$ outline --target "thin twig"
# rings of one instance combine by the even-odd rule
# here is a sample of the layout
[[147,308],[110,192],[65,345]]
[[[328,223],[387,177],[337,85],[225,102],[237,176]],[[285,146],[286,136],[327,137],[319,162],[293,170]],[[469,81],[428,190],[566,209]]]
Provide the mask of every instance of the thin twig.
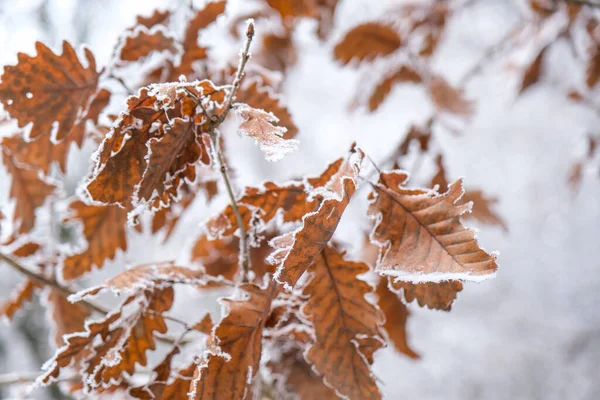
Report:
[[225,109],[221,117],[221,122],[223,122],[227,116],[232,107],[232,105],[235,95],[241,84],[243,78],[244,72],[245,67],[250,57],[249,49],[255,32],[253,20],[250,19],[248,22],[246,32],[246,42],[243,50],[240,55],[240,61],[238,66],[236,75],[233,83],[232,88],[225,103]]
[[246,35],[247,39],[240,55],[240,60],[233,84],[231,90],[226,99],[223,113],[220,117],[215,115],[209,115],[201,100],[196,101],[201,107],[207,120],[212,147],[222,179],[225,185],[236,220],[240,230],[240,263],[242,267],[242,282],[248,282],[248,278],[250,267],[250,262],[248,242],[248,233],[246,229],[245,224],[237,203],[227,171],[227,167],[220,147],[218,126],[225,121],[227,115],[233,106],[233,102],[235,95],[241,84],[244,74],[245,67],[250,57],[249,51],[252,40],[254,36],[254,25],[251,20],[248,22]]
[[[24,267],[15,261],[11,258],[1,253],[0,254],[0,259],[10,265],[14,269],[34,280],[39,283],[51,287],[60,292],[67,297],[75,293],[60,285],[57,281],[50,279],[44,277]],[[95,304],[85,300],[81,300],[81,304],[93,311],[103,314],[108,314],[109,311]]]
[[[35,382],[40,375],[40,371],[36,372],[10,373],[0,374],[0,386],[7,385],[26,383],[30,383]],[[69,382],[76,382],[81,380],[81,378],[78,374],[70,377],[62,378],[58,381],[52,383]]]
[[[9,265],[14,269],[41,284],[52,288],[62,293],[66,298],[76,293],[61,285],[55,280],[47,278],[28,269],[4,254],[0,253],[0,261],[3,261]],[[108,314],[111,311],[104,309],[104,308],[82,298],[77,304],[81,304],[91,310],[104,315]],[[177,341],[171,338],[163,337],[157,337],[158,340],[169,344],[173,344]],[[173,321],[177,320],[176,318],[164,315],[160,315],[165,319],[169,319]],[[178,320],[177,322],[185,323],[185,322]]]

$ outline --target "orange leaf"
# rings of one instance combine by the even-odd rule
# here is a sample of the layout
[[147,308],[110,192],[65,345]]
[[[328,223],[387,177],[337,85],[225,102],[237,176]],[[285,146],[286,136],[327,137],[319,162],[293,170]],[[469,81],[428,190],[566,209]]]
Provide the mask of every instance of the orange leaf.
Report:
[[280,15],[282,19],[289,17],[312,17],[316,15],[316,2],[312,1],[302,0],[265,0],[271,8],[277,11]]
[[27,279],[11,294],[11,298],[3,303],[0,309],[0,316],[11,320],[19,309],[21,309],[25,303],[31,301],[35,293],[41,287],[33,280]]
[[600,45],[594,49],[594,50],[592,55],[588,62],[586,73],[586,83],[589,89],[594,88],[600,79]]
[[294,393],[302,400],[337,400],[339,399],[334,390],[324,384],[323,379],[312,370],[311,365],[307,363],[301,351],[297,350],[288,351],[278,359],[268,363],[275,381],[282,384],[286,393]]
[[[372,352],[385,344],[380,327],[384,321],[381,311],[366,300],[364,296],[369,293],[373,293],[373,287],[356,277],[369,271],[369,267],[363,263],[351,262],[343,259],[343,253],[339,253],[331,247],[326,247],[315,260],[311,270],[315,275],[302,292],[309,298],[301,311],[312,321],[315,331],[315,342],[307,351],[306,358],[313,366],[338,393],[351,399],[380,399],[381,396],[366,360],[371,358]],[[356,341],[375,338],[366,354]]]
[[488,197],[480,190],[471,190],[465,192],[461,200],[464,203],[473,202],[473,205],[471,213],[464,214],[462,218],[465,219],[475,219],[483,223],[491,225],[496,225],[502,227],[504,231],[508,231],[507,225],[499,215],[490,208],[499,201],[494,197]]
[[376,221],[371,237],[372,242],[380,247],[380,256],[375,270],[380,274],[395,276],[415,282],[449,280],[447,279],[480,280],[494,275],[497,269],[494,255],[490,255],[478,246],[473,230],[465,228],[458,218],[470,209],[470,204],[456,205],[463,193],[462,180],[452,183],[446,193],[440,194],[436,192],[418,189],[408,189],[401,186],[407,179],[407,175],[402,170],[381,173],[380,183],[374,186],[373,201],[369,209],[369,216]]
[[524,73],[519,92],[520,95],[522,93],[531,86],[538,82],[542,71],[542,67],[543,59],[545,52],[548,47],[542,48],[536,57],[530,65],[526,69]]
[[273,114],[260,109],[256,109],[244,104],[240,104],[235,108],[242,121],[238,130],[239,133],[254,139],[264,153],[267,161],[277,161],[283,158],[287,154],[297,149],[298,141],[291,139],[283,139],[287,128],[273,125],[273,123],[276,123],[280,120]]
[[202,320],[197,323],[193,326],[193,329],[208,335],[210,335],[212,330],[214,326],[211,316],[208,312],[203,318]]
[[89,101],[96,91],[98,80],[98,75],[94,58],[91,52],[86,49],[85,55],[88,65],[87,69],[81,64],[73,47],[66,40],[63,44],[63,53],[59,56],[54,54],[50,49],[40,42],[36,42],[37,57],[31,57],[22,53],[18,53],[18,64],[14,66],[5,66],[0,87],[0,99],[11,116],[17,119],[21,128],[32,122],[30,137],[36,138],[44,134],[51,135],[55,121],[58,126],[55,136],[56,141],[60,141],[68,137],[75,126],[79,124]]
[[249,297],[243,300],[232,298],[224,300],[230,312],[213,331],[209,342],[214,348],[207,351],[205,358],[196,370],[194,378],[190,386],[190,399],[199,400],[211,399],[228,400],[237,400],[245,398],[249,390],[249,381],[259,372],[262,347],[262,332],[270,310],[272,301],[277,292],[277,286],[272,280],[269,285],[263,289],[253,284],[245,284],[240,287]]
[[405,304],[400,300],[396,294],[389,290],[387,278],[381,278],[377,287],[378,305],[385,316],[385,323],[383,327],[388,334],[390,340],[397,350],[411,358],[416,359],[420,356],[412,350],[408,344],[406,328],[406,323],[410,313]]
[[271,246],[277,249],[269,256],[269,261],[278,267],[275,277],[278,281],[292,287],[308,267],[328,243],[338,225],[342,215],[357,187],[357,179],[364,154],[361,150],[353,147],[351,152],[338,171],[324,188],[326,195],[319,208],[315,211],[304,215],[301,227],[295,231],[275,238],[271,242]]
[[469,116],[473,111],[473,106],[471,102],[466,99],[461,91],[454,88],[444,79],[442,77],[436,76],[431,79],[429,83],[429,94],[436,108],[440,110],[456,114],[462,116]]
[[54,341],[57,346],[65,345],[64,336],[70,334],[83,331],[85,327],[85,321],[91,314],[88,308],[81,304],[77,304],[71,303],[63,293],[55,289],[48,291],[46,299],[50,310],[49,315],[53,323]]
[[171,15],[171,12],[168,10],[162,11],[158,10],[154,10],[153,14],[149,17],[137,16],[136,19],[138,25],[142,25],[149,29],[150,29],[156,25],[164,25]]
[[68,280],[75,279],[92,270],[94,266],[101,269],[105,260],[114,258],[118,249],[125,251],[127,247],[126,230],[126,211],[117,206],[97,206],[87,205],[80,201],[73,201],[70,206],[74,214],[68,221],[79,220],[83,226],[83,235],[87,242],[87,247],[82,252],[66,257],[63,262],[62,269],[62,278]]
[[[9,175],[12,177],[12,181],[9,194],[11,198],[15,200],[15,208],[13,216],[13,221],[17,224],[20,220],[19,231],[22,234],[31,231],[35,224],[35,213],[36,209],[43,205],[47,197],[53,193],[56,188],[53,184],[47,182],[39,176],[37,172],[25,166],[19,165],[10,154],[8,154],[7,149],[3,148],[2,161]],[[6,141],[2,140],[2,147]]]
[[122,45],[120,49],[119,58],[124,61],[129,62],[133,62],[138,61],[147,57],[154,52],[168,52],[172,54],[177,54],[177,48],[175,39],[169,35],[164,27],[158,26],[150,30],[142,26],[137,28],[125,37]]
[[450,311],[452,303],[456,298],[458,292],[462,291],[464,285],[459,281],[451,281],[416,283],[398,281],[394,282],[390,280],[390,283],[393,289],[398,292],[403,288],[405,300],[410,303],[416,299],[419,306],[446,311]]
[[273,88],[266,84],[260,76],[255,78],[246,78],[241,85],[240,89],[236,94],[236,101],[247,104],[251,107],[264,110],[275,115],[279,120],[278,125],[287,129],[283,136],[284,139],[291,139],[297,135],[298,129],[294,123],[289,110],[283,103],[279,95],[275,93]]
[[128,205],[132,208],[142,205],[154,209],[167,207],[173,199],[177,199],[184,179],[194,182],[196,173],[195,162],[199,160],[206,164],[210,162],[201,133],[206,121],[194,98],[201,98],[206,108],[214,109],[217,114],[222,111],[226,93],[223,88],[215,87],[209,80],[200,82],[156,84],[146,88],[142,88],[138,94],[128,99],[128,111],[121,115],[109,134],[105,138],[96,155],[96,164],[92,178],[88,183],[87,190],[93,199],[102,203]]
[[28,257],[36,253],[41,247],[42,246],[38,243],[33,242],[29,242],[24,244],[12,252],[13,255],[21,258]]
[[185,267],[177,266],[170,262],[164,263],[139,265],[124,271],[113,277],[101,284],[79,292],[73,297],[74,301],[89,295],[93,296],[104,290],[110,290],[119,295],[124,293],[128,295],[137,292],[151,290],[155,291],[177,283],[189,283],[191,284],[204,282],[204,272],[200,270],[196,270]]
[[377,85],[369,99],[369,111],[375,111],[383,102],[390,93],[392,88],[395,83],[401,83],[405,82],[420,83],[422,79],[419,73],[411,67],[403,65],[392,74],[388,76]]
[[350,30],[342,40],[335,47],[334,52],[335,58],[345,64],[349,63],[352,59],[356,58],[360,61],[367,60],[371,60],[377,57],[391,54],[402,45],[401,39],[397,32],[391,27],[374,22],[369,22],[357,26]]

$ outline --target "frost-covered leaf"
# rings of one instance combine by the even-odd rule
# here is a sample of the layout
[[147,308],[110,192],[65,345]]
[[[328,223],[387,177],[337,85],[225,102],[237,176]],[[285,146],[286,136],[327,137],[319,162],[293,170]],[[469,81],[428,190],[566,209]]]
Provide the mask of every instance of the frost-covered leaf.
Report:
[[419,306],[446,311],[450,311],[452,303],[456,298],[458,292],[462,291],[464,285],[459,281],[450,280],[450,281],[416,283],[397,281],[393,281],[390,277],[390,284],[395,291],[399,292],[403,290],[406,301],[411,302],[417,300]]
[[[43,205],[47,198],[54,193],[56,186],[50,183],[40,176],[38,172],[27,166],[18,163],[11,154],[9,154],[7,148],[2,147],[2,161],[7,171],[11,178],[11,184],[9,194],[10,198],[15,201],[15,207],[13,215],[13,221],[18,227],[18,232],[22,234],[31,231],[35,225],[36,213],[36,209]],[[2,145],[3,147],[5,142],[3,139]]]
[[283,158],[287,154],[297,149],[298,141],[291,139],[284,139],[286,128],[274,125],[280,120],[273,114],[260,109],[256,109],[244,104],[239,104],[235,109],[242,121],[239,127],[238,131],[243,135],[253,138],[265,154],[265,158],[269,161],[277,161]]
[[57,124],[55,137],[56,141],[69,140],[72,132],[83,121],[88,104],[97,89],[98,77],[94,56],[89,50],[85,50],[87,68],[82,65],[73,47],[66,40],[63,44],[62,55],[56,55],[50,49],[40,42],[36,42],[37,56],[32,57],[22,53],[18,53],[18,64],[14,66],[5,66],[0,85],[0,100],[13,119],[17,119],[20,127],[32,124],[29,136],[35,139],[42,135],[50,136],[54,129],[52,125]]
[[141,60],[147,57],[152,53],[157,52],[168,52],[172,54],[176,54],[178,50],[176,40],[168,33],[164,27],[160,26],[155,27],[150,30],[141,25],[125,37],[119,51],[119,59],[126,62],[133,62]]
[[[385,320],[381,311],[366,300],[365,295],[375,292],[370,285],[357,277],[370,270],[366,264],[344,260],[343,254],[328,246],[314,259],[314,263],[310,270],[314,275],[302,292],[309,298],[301,310],[313,324],[315,331],[315,342],[307,351],[306,358],[317,372],[323,376],[326,382],[342,395],[350,399],[377,399],[381,398],[368,361],[377,347],[383,347],[385,342],[380,327]],[[369,341],[369,347],[364,353],[359,340],[372,339],[376,341]]]
[[270,85],[268,85],[262,77],[258,76],[252,78],[248,77],[244,79],[239,90],[236,94],[236,101],[242,103],[246,104],[255,109],[260,109],[273,114],[279,119],[278,125],[287,129],[283,134],[283,139],[291,139],[297,135],[298,129],[294,123],[289,109],[285,106],[281,98]]
[[353,147],[351,153],[325,187],[319,192],[325,197],[317,210],[304,215],[301,227],[297,230],[272,239],[271,244],[275,249],[268,260],[278,267],[275,278],[286,285],[293,286],[308,267],[323,249],[331,238],[349,202],[357,187],[357,180],[364,154],[360,149]]
[[289,17],[311,17],[315,15],[317,11],[316,8],[316,2],[312,1],[300,0],[265,0],[271,8],[277,11],[280,15],[282,19]]
[[52,165],[57,162],[59,168],[62,172],[66,172],[67,158],[72,142],[80,148],[84,140],[86,132],[85,127],[85,121],[89,120],[96,124],[100,114],[108,104],[111,95],[109,91],[101,89],[94,96],[90,104],[85,117],[80,123],[74,126],[69,135],[68,140],[64,140],[58,143],[53,143],[50,139],[50,137],[42,136],[33,141],[26,141],[21,133],[14,134],[3,138],[2,144],[13,156],[20,164],[24,164],[37,170],[42,171],[45,175],[49,175]]
[[70,302],[64,293],[56,289],[52,289],[47,292],[46,301],[49,309],[48,313],[53,325],[54,341],[57,346],[62,346],[66,343],[63,338],[67,335],[83,331],[85,327],[85,321],[91,314],[90,310],[82,304],[75,304]]
[[39,243],[33,242],[27,242],[20,246],[11,253],[16,257],[23,258],[28,257],[34,254],[42,247]]
[[67,221],[80,221],[83,226],[83,236],[87,242],[86,248],[79,253],[65,257],[62,266],[62,277],[67,280],[75,279],[88,272],[94,267],[101,268],[106,260],[114,258],[118,249],[127,250],[126,227],[127,218],[125,210],[115,205],[101,206],[88,205],[78,200],[71,203],[70,208],[74,214]]
[[219,399],[226,400],[237,400],[245,398],[249,392],[250,381],[259,371],[262,348],[262,332],[271,308],[271,303],[278,290],[275,282],[271,281],[265,289],[253,284],[244,284],[240,288],[247,298],[230,298],[225,300],[229,313],[222,320],[214,330],[209,340],[209,346],[204,359],[198,367],[190,387],[190,399],[199,400]]
[[418,282],[440,281],[450,279],[473,280],[481,280],[494,275],[497,269],[494,255],[489,254],[480,248],[476,241],[474,230],[463,227],[459,217],[470,210],[470,204],[457,204],[464,191],[461,180],[451,183],[447,192],[441,194],[436,192],[418,189],[409,189],[402,186],[407,179],[407,175],[402,170],[381,173],[380,182],[374,186],[373,201],[369,209],[369,216],[377,221],[371,235],[372,242],[380,247],[380,256],[375,270],[382,275],[396,276],[403,280]]
[[160,11],[162,10],[155,10],[151,16],[147,17],[139,15],[136,18],[137,25],[141,25],[146,27],[146,28],[150,29],[157,25],[164,25],[169,19],[172,13],[168,10]]
[[377,57],[388,55],[397,50],[402,44],[401,38],[395,29],[381,23],[373,22],[368,22],[357,26],[350,30],[341,41],[335,46],[334,53],[335,58],[345,64],[349,63],[352,59],[365,60],[371,60]]
[[407,320],[410,314],[409,310],[396,294],[391,291],[388,286],[388,279],[382,276],[377,287],[378,305],[385,316],[385,324],[382,326],[387,333],[390,341],[399,352],[404,354],[413,359],[419,358],[419,354],[413,351],[408,344],[406,326]]
[[390,75],[386,76],[381,82],[379,82],[373,91],[369,99],[368,107],[371,112],[376,110],[380,106],[390,93],[394,84],[407,82],[420,83],[422,79],[419,73],[411,67],[406,65],[402,65],[394,72]]
[[0,308],[0,317],[10,320],[13,318],[17,311],[21,309],[24,305],[26,303],[32,300],[34,295],[40,288],[38,283],[31,279],[27,279],[11,294],[9,299],[4,301]]
[[193,284],[203,282],[204,272],[200,270],[195,270],[187,267],[177,266],[170,262],[165,263],[139,265],[124,271],[106,281],[102,284],[79,292],[74,298],[78,299],[88,295],[95,295],[104,290],[110,290],[117,294],[130,294],[143,291],[160,289],[178,283],[186,283]]
[[196,168],[197,160],[209,165],[210,160],[203,135],[206,123],[202,110],[197,106],[195,98],[201,99],[206,108],[218,115],[222,111],[226,93],[223,88],[215,87],[209,80],[189,83],[172,83],[152,85],[148,88],[142,88],[139,93],[127,100],[128,110],[120,116],[116,123],[102,143],[96,155],[96,165],[91,179],[87,185],[87,191],[94,200],[108,204],[120,204],[131,209],[141,205],[155,210],[166,207],[181,194],[181,188],[185,181],[194,182],[196,177]]

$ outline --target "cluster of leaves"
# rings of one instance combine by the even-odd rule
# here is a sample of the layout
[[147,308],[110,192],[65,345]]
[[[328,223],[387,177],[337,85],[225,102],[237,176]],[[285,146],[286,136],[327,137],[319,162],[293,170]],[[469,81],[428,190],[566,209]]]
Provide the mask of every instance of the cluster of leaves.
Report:
[[[66,41],[60,55],[38,42],[35,56],[19,54],[17,65],[5,67],[0,84],[0,101],[19,129],[2,139],[2,161],[11,179],[10,195],[15,205],[3,224],[11,229],[3,238],[1,260],[27,275],[27,280],[2,307],[2,315],[10,319],[36,293],[45,297],[55,329],[56,354],[46,364],[37,384],[65,383],[65,390],[84,396],[117,392],[136,398],[242,399],[272,397],[376,399],[382,397],[371,368],[375,352],[389,343],[408,357],[419,358],[406,341],[407,303],[448,311],[465,281],[477,281],[494,276],[497,268],[495,256],[479,248],[473,231],[462,224],[467,217],[503,226],[502,220],[489,209],[493,201],[476,189],[465,193],[461,179],[448,184],[440,153],[436,155],[439,169],[428,189],[407,187],[408,174],[397,165],[378,173],[378,179],[370,182],[368,156],[354,144],[347,153],[327,166],[320,175],[281,183],[266,182],[234,194],[223,149],[232,138],[220,125],[236,113],[239,134],[254,139],[267,160],[276,161],[298,148],[293,118],[277,93],[273,77],[265,68],[282,69],[292,63],[289,44],[275,44],[281,37],[266,34],[256,57],[263,69],[246,68],[255,27],[252,22],[247,26],[245,47],[238,68],[218,69],[207,48],[199,43],[200,34],[226,12],[226,0],[218,0],[200,9],[184,10],[187,18],[182,37],[174,36],[172,11],[156,11],[151,17],[138,17],[137,24],[123,34],[111,63],[98,72],[91,50],[85,50],[85,64]],[[193,201],[209,201],[224,189],[231,202],[207,221],[190,254],[194,267],[162,262],[132,266],[97,286],[80,290],[81,278],[127,250],[131,229],[163,235],[166,241]],[[346,63],[355,58],[363,61],[389,54],[409,42],[392,27],[369,22],[352,30],[335,49],[335,58]],[[467,117],[471,104],[442,78],[402,63],[371,98],[376,109],[396,81],[425,82],[437,109]],[[258,18],[278,18],[285,32],[282,41],[291,41],[296,17],[317,19],[317,34],[323,39],[329,31],[337,1],[320,0],[291,2],[270,0],[254,15]],[[359,241],[367,239],[362,260],[351,259],[333,236],[353,196],[368,195],[371,204],[364,214],[373,224],[368,235],[357,234]],[[33,241],[30,234],[47,222],[38,213],[58,202],[68,204],[62,222],[78,227],[85,246],[73,247]],[[417,46],[421,57],[430,57],[440,37],[448,8],[439,4],[401,9],[413,22],[407,33],[425,31],[424,42]],[[187,311],[185,322],[171,315],[181,286],[203,291],[218,288],[230,293],[221,301],[225,311],[215,324],[207,312]],[[71,143],[81,147],[85,141],[96,146],[91,170],[77,194],[67,195],[60,183],[66,171]],[[416,144],[420,153],[428,152],[432,136],[431,123],[424,127],[413,126],[391,159],[398,163]],[[96,305],[104,291],[123,298],[112,311]],[[133,65],[140,69],[135,82],[125,80],[120,73]],[[124,99],[109,88],[117,82],[127,90],[138,88]],[[153,365],[147,353],[157,350],[163,358]],[[188,351],[183,362],[181,349],[191,343],[199,344]],[[119,116],[109,113],[109,104],[118,104]],[[234,36],[240,21],[233,21]]]

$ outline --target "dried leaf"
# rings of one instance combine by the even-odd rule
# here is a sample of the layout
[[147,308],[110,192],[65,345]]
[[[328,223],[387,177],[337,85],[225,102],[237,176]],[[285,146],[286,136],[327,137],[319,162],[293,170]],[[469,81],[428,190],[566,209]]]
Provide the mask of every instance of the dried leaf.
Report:
[[458,292],[462,291],[463,287],[461,282],[452,280],[448,281],[436,282],[415,283],[398,281],[393,282],[390,278],[390,284],[395,291],[399,292],[403,290],[406,301],[411,302],[417,300],[419,306],[446,311],[450,311],[452,303],[456,298]]
[[312,17],[316,15],[316,4],[314,1],[300,0],[265,0],[271,8],[277,11],[280,15],[283,20],[289,17]]
[[292,35],[292,31],[286,29],[284,35],[278,35],[274,33],[265,34],[262,38],[262,49],[258,56],[258,63],[262,66],[272,71],[284,71],[289,67],[295,64],[297,60],[297,54]]
[[471,280],[480,280],[494,275],[497,268],[494,255],[490,255],[478,246],[473,230],[465,228],[458,218],[470,209],[470,204],[456,205],[463,193],[462,180],[450,184],[448,192],[442,194],[432,191],[417,189],[408,189],[401,185],[407,180],[407,176],[402,170],[381,173],[380,183],[374,186],[373,199],[368,215],[376,221],[371,237],[372,242],[380,247],[380,256],[375,270],[380,274],[395,276],[414,282],[437,281],[452,279]]
[[265,110],[266,112],[274,114],[279,120],[278,125],[287,129],[283,134],[283,139],[291,139],[297,135],[298,129],[294,123],[289,110],[283,103],[279,95],[275,93],[274,89],[266,83],[260,76],[252,79],[246,78],[243,82],[239,90],[236,95],[236,101],[242,103],[248,104],[252,108]]
[[407,82],[418,83],[422,82],[422,78],[418,72],[410,66],[402,65],[392,74],[384,78],[375,88],[369,99],[369,111],[375,111],[380,106],[390,93],[394,84]]
[[222,111],[226,93],[223,88],[215,87],[209,80],[190,83],[175,83],[155,85],[143,89],[135,96],[128,98],[128,111],[121,115],[109,134],[104,139],[95,157],[97,161],[92,178],[87,185],[88,192],[94,200],[107,204],[119,204],[133,208],[141,205],[153,209],[168,207],[171,201],[179,198],[184,181],[193,182],[196,176],[196,162],[200,160],[206,164],[210,162],[202,137],[206,122],[201,111],[192,97],[201,98],[206,108],[218,114]]
[[77,300],[89,295],[93,296],[104,290],[110,290],[114,293],[131,295],[130,294],[142,291],[157,291],[171,286],[176,283],[188,283],[192,284],[204,282],[204,272],[200,270],[196,270],[185,267],[177,266],[170,262],[164,263],[139,265],[124,271],[113,277],[101,284],[79,292],[72,299]]
[[136,17],[137,25],[141,25],[146,27],[146,28],[150,29],[157,25],[164,25],[168,20],[172,13],[168,10],[161,11],[159,10],[154,10],[153,14],[149,17],[139,16]]
[[[2,161],[8,173],[12,177],[12,181],[9,194],[11,198],[15,200],[15,207],[13,217],[14,223],[18,225],[18,231],[22,234],[29,232],[34,227],[36,215],[35,214],[36,209],[43,205],[47,198],[53,193],[56,188],[53,184],[47,182],[39,176],[37,172],[27,167],[18,164],[11,155],[7,153],[7,149],[3,147]],[[3,139],[2,146],[5,143]]]
[[387,333],[391,342],[397,350],[411,358],[416,359],[420,356],[412,350],[408,344],[407,338],[406,325],[410,312],[404,303],[400,300],[396,294],[391,291],[388,286],[388,279],[381,278],[377,287],[378,305],[385,316],[385,323],[383,327]]
[[22,53],[18,53],[18,65],[5,67],[0,86],[0,100],[4,105],[5,110],[9,112],[12,118],[17,119],[21,128],[32,122],[32,126],[29,136],[34,139],[44,134],[49,136],[53,129],[53,124],[57,124],[55,136],[57,142],[69,137],[73,129],[81,123],[89,101],[96,91],[99,76],[96,70],[95,60],[91,52],[85,48],[87,69],[81,64],[73,47],[65,40],[62,55],[55,55],[50,49],[40,42],[36,42],[37,57],[31,57]]
[[35,293],[40,288],[38,283],[31,279],[27,279],[12,293],[10,298],[3,303],[0,309],[0,317],[10,320],[13,318],[17,311],[21,309],[24,305],[26,303],[32,300]]
[[471,115],[473,111],[473,104],[465,98],[463,92],[454,88],[444,79],[442,77],[436,76],[431,79],[429,83],[429,93],[435,107],[441,111],[449,112],[461,116],[467,116]]
[[81,304],[72,304],[63,293],[55,289],[48,290],[46,300],[49,306],[49,317],[53,323],[54,341],[57,346],[61,346],[66,343],[63,338],[67,335],[85,330],[85,321],[91,314],[90,310]]
[[13,255],[17,257],[23,258],[28,257],[36,253],[41,247],[42,246],[38,243],[32,242],[28,242],[15,249],[12,253]]
[[308,267],[328,243],[336,229],[344,211],[357,187],[357,179],[364,154],[361,150],[353,147],[351,153],[324,189],[329,192],[316,211],[306,214],[302,219],[302,226],[294,232],[277,237],[271,241],[271,246],[276,249],[269,258],[270,262],[278,266],[275,277],[278,282],[283,283],[287,286],[293,286]]
[[203,318],[202,320],[197,323],[193,326],[193,329],[208,335],[210,335],[212,330],[214,326],[211,316],[208,312]]
[[[306,362],[301,351],[297,350],[292,350],[282,355],[280,359],[269,363],[273,377],[277,385],[281,387],[280,392],[281,398],[287,398],[283,396],[286,393],[296,394],[299,399],[306,400],[314,399],[323,400],[337,400],[339,399],[334,390],[324,384],[323,379],[312,370],[311,365]],[[288,396],[291,399],[297,397]]]
[[230,313],[225,317],[213,331],[210,342],[215,348],[206,352],[205,358],[196,370],[194,378],[190,386],[190,399],[200,400],[209,399],[236,400],[243,399],[249,391],[249,382],[259,370],[262,348],[262,331],[271,307],[271,303],[277,292],[277,286],[272,280],[269,285],[263,289],[253,284],[245,284],[240,287],[247,295],[246,299],[229,298],[225,300]]
[[402,44],[401,39],[396,30],[386,25],[374,22],[369,22],[357,26],[348,32],[342,40],[335,46],[334,53],[335,58],[344,64],[348,64],[353,59],[358,59],[359,61],[370,60],[382,56],[389,55],[398,49]]
[[177,54],[177,48],[175,39],[168,33],[164,27],[158,26],[150,30],[141,25],[125,37],[119,51],[119,59],[128,62],[133,62],[141,60],[147,57],[152,53],[157,52],[168,52],[172,54]]
[[445,167],[443,163],[443,157],[441,154],[437,154],[435,161],[437,170],[435,175],[433,176],[429,186],[434,188],[437,184],[438,189],[436,190],[441,193],[447,191],[449,183],[446,177],[446,171]]
[[542,67],[543,59],[545,53],[548,47],[542,48],[536,57],[530,65],[526,69],[524,73],[519,92],[520,95],[527,89],[531,86],[538,82],[542,71]]
[[473,204],[471,212],[463,215],[462,219],[475,219],[484,224],[495,225],[502,227],[504,231],[508,232],[508,227],[501,217],[490,208],[498,202],[497,197],[488,197],[480,190],[469,190],[471,191],[466,191],[460,201],[464,203],[472,202]]
[[260,109],[256,109],[246,105],[237,105],[236,110],[242,121],[239,127],[238,132],[243,135],[254,138],[256,142],[264,153],[267,161],[277,161],[283,158],[287,154],[297,149],[298,141],[291,139],[283,139],[287,128],[272,125],[280,120],[273,114]]
[[600,47],[597,46],[594,50],[592,55],[588,62],[586,73],[586,84],[590,89],[595,87],[600,80]]
[[76,220],[81,221],[83,228],[83,235],[87,242],[87,247],[82,252],[66,257],[63,262],[61,271],[63,279],[69,280],[75,279],[92,270],[94,266],[101,268],[106,260],[114,258],[118,249],[125,251],[127,247],[126,230],[126,211],[117,206],[97,206],[87,205],[80,201],[75,201],[69,205],[74,214],[67,220],[71,221]]
[[[315,275],[302,292],[309,298],[301,311],[312,321],[315,331],[315,342],[307,351],[306,358],[313,366],[338,393],[350,399],[377,399],[381,397],[367,361],[377,347],[383,347],[385,342],[380,327],[384,321],[381,311],[363,297],[374,289],[356,276],[369,271],[369,267],[363,263],[351,262],[344,259],[342,254],[330,247],[325,247],[319,256],[315,258],[311,271]],[[365,355],[356,339],[375,339],[377,346],[369,348]]]

